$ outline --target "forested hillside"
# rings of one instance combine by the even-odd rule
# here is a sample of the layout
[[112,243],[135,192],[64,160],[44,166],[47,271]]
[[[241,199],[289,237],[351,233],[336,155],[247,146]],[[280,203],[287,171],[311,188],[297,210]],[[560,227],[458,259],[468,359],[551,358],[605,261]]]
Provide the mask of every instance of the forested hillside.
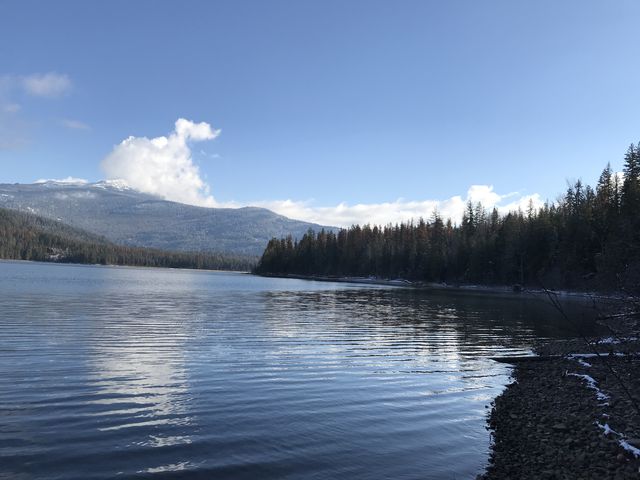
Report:
[[539,210],[515,211],[501,217],[495,208],[489,213],[480,205],[469,204],[460,225],[445,221],[436,212],[430,220],[383,226],[356,226],[337,232],[309,232],[297,243],[289,237],[270,241],[256,269],[256,273],[278,275],[288,274],[342,276],[371,276],[433,282],[521,285],[552,288],[613,290],[638,290],[640,283],[640,147],[632,144],[625,155],[623,178],[616,176],[609,165],[603,171],[595,187],[585,186],[580,180],[569,186],[562,199]]
[[121,246],[110,242],[103,238],[52,220],[46,219],[32,214],[0,208],[0,258],[71,263],[77,263],[184,268],[238,270],[250,270],[257,259],[251,256],[180,252],[170,252],[154,249]]
[[243,208],[207,208],[173,202],[135,190],[118,181],[105,181],[94,183],[73,183],[53,181],[31,184],[0,184],[0,207],[36,214],[106,238],[110,241],[120,245],[158,249],[167,251],[225,253],[259,257],[270,238],[291,235],[295,238],[301,238],[308,228],[319,230],[321,226],[284,217],[264,208],[247,207]]

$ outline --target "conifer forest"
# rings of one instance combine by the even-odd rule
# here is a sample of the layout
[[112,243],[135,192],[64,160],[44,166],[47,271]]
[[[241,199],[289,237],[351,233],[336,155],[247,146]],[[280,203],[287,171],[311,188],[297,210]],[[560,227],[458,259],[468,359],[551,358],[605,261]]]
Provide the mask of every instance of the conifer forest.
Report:
[[173,252],[156,249],[120,245],[110,242],[104,238],[62,223],[24,212],[0,208],[0,258],[7,259],[70,263],[159,267],[174,268],[237,270],[248,271],[255,263],[254,256],[195,252]]
[[569,184],[566,192],[553,203],[548,202],[540,209],[530,208],[501,215],[495,208],[488,212],[481,204],[468,203],[460,224],[453,224],[435,212],[431,218],[392,225],[357,225],[338,231],[310,231],[297,241],[290,237],[270,240],[254,272],[266,275],[338,276],[354,277],[401,278],[413,281],[459,284],[512,285],[541,288],[611,291],[637,291],[640,284],[640,145],[631,144],[625,155],[623,173],[617,176],[609,164],[603,170],[595,186],[585,185],[579,180]]

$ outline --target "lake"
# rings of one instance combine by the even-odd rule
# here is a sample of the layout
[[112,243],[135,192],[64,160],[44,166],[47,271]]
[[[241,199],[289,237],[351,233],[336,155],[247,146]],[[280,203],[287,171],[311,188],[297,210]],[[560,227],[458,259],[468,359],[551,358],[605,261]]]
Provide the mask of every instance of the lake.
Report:
[[526,353],[541,339],[569,336],[573,332],[558,327],[561,320],[551,307],[541,300],[430,292],[390,287],[254,277],[246,274],[198,271],[0,262],[0,478],[25,479],[187,478],[220,479],[470,479],[483,470],[488,458],[490,435],[486,428],[487,406],[509,381],[510,367],[488,360],[488,356]]

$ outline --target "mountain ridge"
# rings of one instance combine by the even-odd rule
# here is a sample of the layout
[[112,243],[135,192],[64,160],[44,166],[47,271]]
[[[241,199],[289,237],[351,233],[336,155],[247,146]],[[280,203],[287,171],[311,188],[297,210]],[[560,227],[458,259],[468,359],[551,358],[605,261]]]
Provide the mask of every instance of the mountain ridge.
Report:
[[257,257],[231,254],[180,252],[171,252],[142,247],[133,247],[118,245],[100,236],[70,226],[66,224],[30,213],[0,207],[0,259],[40,261],[48,262],[176,268],[205,269],[249,271],[255,264]]
[[261,254],[270,238],[291,235],[298,239],[310,229],[337,229],[291,219],[261,207],[221,208],[199,207],[165,200],[157,196],[141,192],[116,181],[103,181],[92,183],[76,181],[59,181],[45,180],[37,183],[27,184],[0,184],[0,207],[33,213],[104,237],[121,245],[146,247],[177,251],[223,252],[256,255]]

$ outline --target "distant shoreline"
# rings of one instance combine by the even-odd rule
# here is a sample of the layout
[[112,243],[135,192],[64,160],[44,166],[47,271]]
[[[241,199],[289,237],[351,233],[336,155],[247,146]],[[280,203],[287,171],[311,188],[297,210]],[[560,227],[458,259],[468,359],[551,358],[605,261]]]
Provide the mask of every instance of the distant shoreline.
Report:
[[171,267],[147,265],[128,265],[116,264],[82,263],[69,262],[51,261],[11,259],[0,258],[0,263],[23,263],[49,265],[57,265],[98,267],[119,268],[154,269],[179,270],[183,271],[210,272],[218,272],[244,274],[251,274],[251,271],[213,269],[180,267]]
[[[404,279],[383,279],[372,277],[342,277],[290,274],[251,274],[264,277],[294,279],[312,281],[382,285],[425,290],[441,291],[483,295],[517,296],[547,299],[548,293],[543,289],[534,289],[523,287],[518,290],[508,286],[467,284],[450,284],[444,283],[412,281]],[[607,294],[599,292],[571,291],[567,290],[549,290],[550,294],[562,298],[588,300],[618,300],[626,297],[619,294]]]
[[[462,284],[453,284],[411,281],[404,279],[382,279],[371,277],[341,277],[287,274],[258,274],[244,270],[232,270],[180,267],[171,267],[147,265],[102,264],[53,261],[30,260],[0,258],[0,263],[22,263],[52,265],[61,265],[152,269],[162,269],[186,271],[219,272],[243,274],[269,278],[294,279],[298,280],[371,285],[379,285],[414,289],[426,291],[437,291],[467,294],[547,299],[548,295],[543,289],[537,289],[523,288],[519,291],[514,291],[514,287],[492,285]],[[598,292],[589,292],[558,290],[550,290],[552,295],[562,298],[580,300],[620,300],[626,298],[619,294],[606,294]]]

